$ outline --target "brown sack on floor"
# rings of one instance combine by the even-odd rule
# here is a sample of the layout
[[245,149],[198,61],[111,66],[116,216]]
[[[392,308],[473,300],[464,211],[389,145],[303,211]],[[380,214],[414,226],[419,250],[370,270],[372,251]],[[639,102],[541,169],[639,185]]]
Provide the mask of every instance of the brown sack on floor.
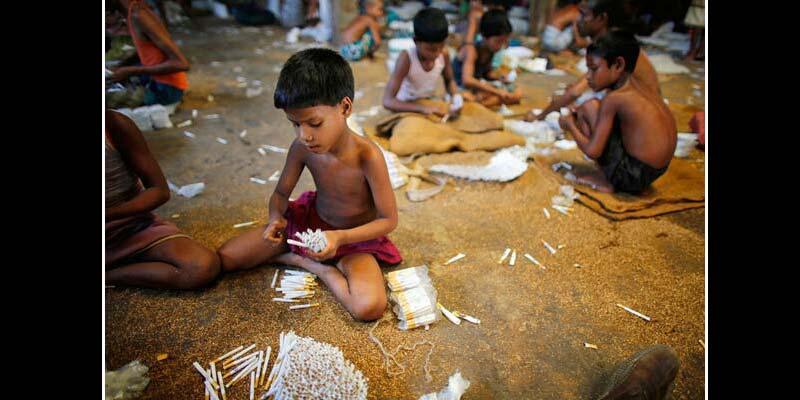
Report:
[[578,174],[582,171],[599,168],[593,162],[585,160],[579,150],[559,152],[555,157],[536,157],[535,167],[541,170],[544,175],[562,184],[573,185],[581,195],[577,200],[599,214],[613,220],[621,220],[650,217],[705,206],[705,185],[702,165],[678,158],[673,158],[666,173],[657,179],[650,188],[638,195],[623,193],[605,193],[594,190],[586,186],[569,182],[559,173],[553,172],[551,165],[564,160],[573,166],[573,173]]
[[442,153],[458,149],[462,151],[487,150],[492,150],[515,145],[525,145],[525,139],[521,136],[506,131],[498,130],[477,134],[465,133],[452,128],[446,124],[433,122],[423,116],[408,116],[393,122],[389,144],[389,150],[400,156],[405,156],[417,153]]
[[[446,123],[441,125],[448,126],[453,129],[468,133],[480,133],[495,130],[503,130],[503,117],[478,103],[466,101],[458,117],[450,120]],[[433,122],[440,122],[441,118],[434,115],[427,116],[417,113],[394,113],[378,121],[376,128],[378,134],[388,136],[393,126],[400,120],[406,117],[412,116],[426,118]],[[420,100],[416,103],[427,105],[443,104],[445,102],[429,100]]]

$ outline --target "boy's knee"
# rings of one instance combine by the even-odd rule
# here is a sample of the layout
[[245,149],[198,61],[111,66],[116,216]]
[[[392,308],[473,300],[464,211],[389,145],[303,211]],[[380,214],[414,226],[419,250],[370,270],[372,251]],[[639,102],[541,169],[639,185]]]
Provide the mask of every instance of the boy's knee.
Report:
[[373,296],[367,299],[359,299],[353,307],[351,311],[352,316],[357,320],[365,322],[374,321],[382,317],[387,305],[387,301],[385,294],[382,296]]
[[190,259],[180,266],[181,270],[181,279],[179,283],[180,287],[186,289],[192,289],[206,286],[212,282],[219,275],[221,268],[221,263],[217,254],[210,250],[206,250],[192,255]]

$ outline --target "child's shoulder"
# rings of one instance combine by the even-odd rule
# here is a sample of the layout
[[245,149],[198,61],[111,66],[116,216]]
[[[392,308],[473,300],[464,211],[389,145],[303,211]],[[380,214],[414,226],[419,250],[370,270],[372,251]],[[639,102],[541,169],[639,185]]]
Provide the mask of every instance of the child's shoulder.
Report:
[[357,152],[359,158],[362,162],[366,162],[378,160],[383,161],[384,157],[382,151],[378,145],[372,141],[364,137],[354,134]]

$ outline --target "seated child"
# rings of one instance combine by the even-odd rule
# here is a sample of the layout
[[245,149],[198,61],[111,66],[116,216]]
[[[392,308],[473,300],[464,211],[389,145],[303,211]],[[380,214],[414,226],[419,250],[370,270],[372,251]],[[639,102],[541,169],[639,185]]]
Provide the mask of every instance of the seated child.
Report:
[[565,6],[557,8],[550,16],[542,34],[542,45],[543,49],[554,52],[559,52],[568,48],[574,42],[580,45],[575,47],[585,47],[586,43],[581,37],[577,28],[577,22],[580,17],[580,11],[577,5],[578,1],[567,1]]
[[[269,223],[264,227],[256,228],[226,242],[218,251],[224,271],[249,269],[268,262],[299,266],[317,275],[355,319],[367,321],[378,319],[383,315],[387,302],[384,282],[379,263],[394,265],[402,261],[399,251],[385,235],[395,229],[398,219],[396,204],[383,154],[376,144],[349,129],[345,119],[353,112],[354,78],[348,63],[336,52],[322,48],[313,48],[296,53],[286,62],[279,76],[274,95],[275,106],[283,110],[294,127],[297,137],[290,147],[282,174],[269,201]],[[328,245],[319,254],[287,243],[286,238],[297,239],[294,233],[309,230],[323,229]],[[308,191],[292,202],[289,198],[304,169],[308,167],[318,191]]]
[[463,42],[472,44],[482,39],[480,34],[478,33],[481,17],[485,11],[498,10],[502,11],[506,14],[514,2],[510,0],[472,0],[470,3],[470,8],[466,18],[467,26]]
[[365,56],[371,56],[379,48],[381,43],[379,19],[383,14],[383,0],[365,0],[364,4],[365,14],[360,15],[353,20],[342,32],[341,37],[342,44],[340,47],[340,52],[343,57],[350,61],[356,61],[360,60]]
[[393,72],[384,92],[383,105],[389,110],[397,112],[418,112],[428,115],[433,114],[442,117],[450,113],[450,108],[445,105],[440,107],[424,106],[413,102],[414,100],[428,98],[433,96],[440,77],[444,78],[445,88],[456,107],[463,101],[457,91],[449,55],[445,48],[445,41],[448,36],[448,25],[444,12],[435,8],[425,8],[417,13],[413,20],[414,28],[414,39],[416,47],[408,51],[403,51],[399,56]]
[[145,87],[144,100],[145,105],[159,104],[166,105],[172,105],[180,102],[188,86],[187,73],[191,65],[172,39],[169,33],[156,15],[146,4],[144,0],[117,0],[112,2],[112,7],[120,7],[127,14],[128,28],[142,65],[134,65],[122,66],[114,70],[109,80],[116,82],[127,80],[130,76],[138,76],[140,83]]
[[492,59],[495,53],[506,47],[512,30],[511,24],[503,11],[497,10],[489,10],[481,17],[480,29],[483,40],[474,44],[467,43],[462,46],[453,62],[453,66],[456,82],[461,86],[472,90],[475,96],[468,96],[467,100],[475,100],[488,107],[503,104],[518,104],[522,96],[521,92],[518,88],[513,92],[495,86],[483,80],[498,81],[506,82],[506,77],[492,70]]
[[169,200],[170,194],[166,180],[157,162],[150,152],[143,136],[132,120],[118,112],[106,110],[105,145],[105,217],[106,283],[110,285],[125,285],[156,288],[181,289],[191,289],[208,285],[220,272],[220,263],[216,253],[192,240],[188,235],[180,233],[174,224],[162,220],[152,211]]
[[[628,0],[591,0],[579,4],[581,16],[577,25],[581,36],[588,36],[592,41],[612,30],[619,29],[627,24],[628,19],[625,13],[625,5]],[[574,103],[580,107],[583,99],[594,97],[601,99],[604,93],[598,93],[590,90],[587,80],[587,73],[577,81],[570,85],[560,94],[554,93],[549,105],[537,116],[531,111],[525,117],[525,121],[542,120],[552,112],[557,111]],[[631,77],[644,88],[660,95],[660,88],[656,71],[650,62],[645,52],[640,51],[636,66]]]
[[560,118],[561,127],[571,133],[580,149],[589,157],[596,160],[601,167],[604,177],[594,176],[579,177],[579,182],[587,184],[601,191],[638,193],[646,188],[666,171],[676,147],[677,137],[676,125],[673,115],[658,94],[643,88],[639,82],[631,78],[640,50],[639,45],[631,33],[623,31],[611,31],[597,40],[587,48],[588,84],[595,91],[609,89],[602,101],[595,99],[585,102],[577,111],[577,122],[572,114]]

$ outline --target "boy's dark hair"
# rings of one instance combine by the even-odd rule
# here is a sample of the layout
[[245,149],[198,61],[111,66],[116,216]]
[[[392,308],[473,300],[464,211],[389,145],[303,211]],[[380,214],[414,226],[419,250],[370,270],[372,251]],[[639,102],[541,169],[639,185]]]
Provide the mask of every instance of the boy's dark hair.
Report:
[[422,42],[435,43],[444,42],[449,34],[448,29],[448,23],[443,11],[439,9],[429,7],[421,10],[417,13],[413,20],[414,34],[414,39]]
[[632,72],[635,68],[640,50],[639,44],[631,32],[620,30],[615,30],[609,32],[595,40],[587,49],[587,54],[601,57],[606,60],[609,67],[613,64],[618,57],[622,57],[625,61],[625,72]]
[[626,28],[630,21],[630,20],[625,11],[624,0],[589,0],[588,5],[592,12],[596,17],[602,15],[603,13],[607,14],[607,24],[609,29],[614,28]]
[[509,34],[512,32],[512,27],[505,12],[498,10],[491,10],[484,13],[480,21],[480,32],[484,39],[485,38]]
[[483,0],[483,4],[489,7],[501,7],[506,11],[508,11],[512,6],[514,2],[514,0]]
[[325,48],[311,48],[296,53],[290,57],[281,70],[274,93],[274,106],[279,109],[312,107],[319,105],[336,105],[345,97],[354,98],[354,79],[352,71],[347,61],[336,52]]

